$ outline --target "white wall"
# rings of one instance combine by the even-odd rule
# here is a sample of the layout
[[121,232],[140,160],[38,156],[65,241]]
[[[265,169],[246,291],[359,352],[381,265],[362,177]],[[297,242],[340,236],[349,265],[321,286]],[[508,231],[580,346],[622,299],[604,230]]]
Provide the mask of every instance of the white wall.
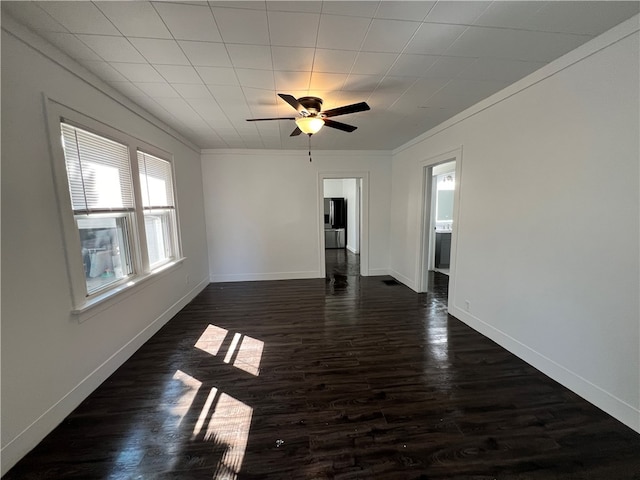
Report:
[[344,183],[343,179],[324,179],[324,198],[344,198]]
[[359,200],[357,197],[357,183],[361,180],[353,178],[343,179],[343,189],[347,204],[347,233],[346,246],[352,253],[359,253],[359,227],[358,214]]
[[449,307],[451,313],[633,428],[640,432],[639,231],[639,55],[638,16],[499,93],[394,152],[392,178],[391,270],[395,276],[417,282],[420,188],[420,161],[462,146],[459,215],[457,221],[457,253],[452,273]]
[[313,162],[309,162],[305,152],[262,150],[203,150],[202,164],[211,281],[266,280],[292,278],[321,278],[320,235],[323,231],[323,219],[319,217],[320,208],[319,173],[344,173],[347,178],[350,172],[369,172],[369,275],[379,275],[388,273],[389,251],[390,179],[391,169],[389,152],[313,151]]
[[[199,152],[172,137],[147,121],[122,96],[122,105],[73,73],[92,76],[66,57],[15,26],[11,29],[49,53],[72,70],[68,71],[4,31],[11,21],[3,14],[2,54],[2,474],[33,447],[208,282],[207,252]],[[70,312],[72,305],[65,261],[60,219],[57,208],[43,105],[42,93],[102,122],[121,129],[174,155],[179,215],[185,261],[128,297],[81,323]],[[109,87],[96,80],[96,85],[109,91]]]

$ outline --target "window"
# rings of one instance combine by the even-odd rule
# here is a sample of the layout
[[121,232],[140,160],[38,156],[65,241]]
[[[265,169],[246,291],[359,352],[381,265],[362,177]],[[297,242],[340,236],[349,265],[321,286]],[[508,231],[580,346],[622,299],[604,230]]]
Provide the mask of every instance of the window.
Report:
[[[153,148],[122,134],[122,142],[115,134],[116,139],[105,137],[61,118],[59,125],[61,133],[67,186],[79,245],[78,255],[82,260],[82,299],[90,299],[117,291],[133,280],[151,274],[155,270],[179,258],[179,248],[173,179],[171,162],[149,153]],[[69,263],[74,290],[80,290],[80,281],[73,279],[80,276],[78,261]],[[77,304],[80,296],[76,292],[74,296]],[[77,250],[73,241],[70,250]]]
[[148,154],[138,151],[138,166],[142,196],[142,201],[149,262],[152,268],[165,262],[174,256],[175,234],[175,206],[173,196],[173,187],[171,166],[169,162]]

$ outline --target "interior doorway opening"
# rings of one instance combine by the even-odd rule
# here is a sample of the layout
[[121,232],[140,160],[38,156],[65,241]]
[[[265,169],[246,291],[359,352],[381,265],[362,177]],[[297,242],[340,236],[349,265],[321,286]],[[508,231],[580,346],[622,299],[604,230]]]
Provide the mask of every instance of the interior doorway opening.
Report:
[[423,200],[421,212],[421,219],[419,273],[418,283],[420,292],[429,292],[442,291],[444,284],[448,292],[455,274],[455,253],[457,241],[457,210],[459,202],[460,168],[460,150],[435,157],[422,163],[423,187]]
[[326,278],[333,276],[368,276],[368,245],[366,221],[368,196],[368,174],[320,174],[319,181],[320,245],[319,243],[321,273]]
[[330,279],[340,277],[360,275],[360,204],[361,178],[329,178],[323,180],[323,202],[324,208],[323,217],[324,223],[325,277]]

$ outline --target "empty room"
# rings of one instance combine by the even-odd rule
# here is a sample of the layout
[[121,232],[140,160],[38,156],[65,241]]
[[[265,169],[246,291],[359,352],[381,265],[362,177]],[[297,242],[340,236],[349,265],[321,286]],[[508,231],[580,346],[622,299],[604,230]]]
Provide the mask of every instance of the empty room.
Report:
[[640,479],[640,1],[232,1],[2,1],[1,196],[1,471],[2,479]]

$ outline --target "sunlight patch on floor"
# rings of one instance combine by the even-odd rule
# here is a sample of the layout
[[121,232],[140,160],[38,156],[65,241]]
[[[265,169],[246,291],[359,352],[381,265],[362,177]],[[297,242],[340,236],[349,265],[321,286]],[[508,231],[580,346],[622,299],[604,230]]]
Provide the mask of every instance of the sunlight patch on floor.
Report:
[[205,330],[196,343],[195,347],[208,353],[214,356],[217,355],[228,333],[228,330],[210,324]]

